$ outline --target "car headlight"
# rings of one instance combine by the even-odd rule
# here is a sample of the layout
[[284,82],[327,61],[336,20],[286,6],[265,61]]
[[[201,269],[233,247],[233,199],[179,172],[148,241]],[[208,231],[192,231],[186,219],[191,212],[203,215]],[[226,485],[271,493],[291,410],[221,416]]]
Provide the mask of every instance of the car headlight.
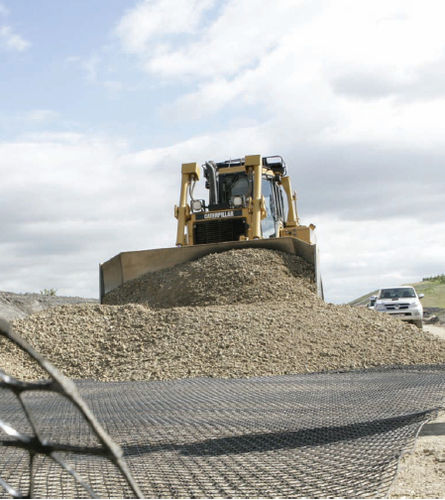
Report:
[[411,303],[410,305],[409,303],[409,308],[414,309],[420,309],[420,308],[419,304],[415,303]]
[[202,201],[200,200],[192,200],[191,203],[191,208],[193,212],[197,212],[202,211],[203,207]]
[[376,304],[375,306],[375,310],[379,311],[383,311],[387,309],[386,308],[384,304]]
[[232,204],[234,208],[239,208],[243,206],[244,202],[243,196],[239,195],[236,195],[232,197]]

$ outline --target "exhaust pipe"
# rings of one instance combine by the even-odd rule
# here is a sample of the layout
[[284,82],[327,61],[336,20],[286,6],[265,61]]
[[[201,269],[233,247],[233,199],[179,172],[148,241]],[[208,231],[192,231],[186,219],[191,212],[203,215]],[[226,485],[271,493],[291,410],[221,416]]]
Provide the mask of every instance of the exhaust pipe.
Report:
[[204,167],[204,175],[207,180],[207,186],[209,190],[209,206],[218,205],[219,198],[218,197],[218,188],[216,175],[216,164],[212,161],[206,161]]

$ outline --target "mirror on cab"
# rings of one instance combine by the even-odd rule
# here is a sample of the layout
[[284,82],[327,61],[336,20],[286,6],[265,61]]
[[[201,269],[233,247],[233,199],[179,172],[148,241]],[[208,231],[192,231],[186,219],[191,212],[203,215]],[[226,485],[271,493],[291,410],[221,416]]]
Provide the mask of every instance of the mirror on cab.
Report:
[[424,294],[422,293],[418,295],[419,300],[420,299],[424,298]]

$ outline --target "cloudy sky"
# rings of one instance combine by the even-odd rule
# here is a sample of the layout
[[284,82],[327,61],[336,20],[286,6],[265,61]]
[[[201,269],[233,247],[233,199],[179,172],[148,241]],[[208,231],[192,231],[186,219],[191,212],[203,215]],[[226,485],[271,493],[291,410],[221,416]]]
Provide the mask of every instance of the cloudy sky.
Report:
[[28,292],[54,287],[59,295],[98,296],[98,265],[120,251],[173,246],[175,238],[174,204],[178,202],[181,162],[220,160],[252,154],[281,154],[286,158],[296,192],[302,224],[316,224],[327,300],[343,303],[380,286],[416,281],[422,277],[445,272],[445,29],[445,3],[441,0],[273,0],[77,0],[73,2],[54,0],[0,0],[0,290]]

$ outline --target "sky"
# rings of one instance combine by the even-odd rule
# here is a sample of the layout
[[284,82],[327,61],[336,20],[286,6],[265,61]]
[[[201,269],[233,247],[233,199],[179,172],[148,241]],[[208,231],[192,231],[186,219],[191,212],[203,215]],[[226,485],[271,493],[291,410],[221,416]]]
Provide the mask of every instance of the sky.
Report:
[[250,154],[283,155],[298,197],[300,222],[316,226],[326,300],[341,304],[380,287],[419,281],[426,276],[445,273],[445,29],[445,2],[439,0],[274,0],[78,0],[69,3],[58,0],[0,0],[0,291],[33,292],[54,287],[58,295],[99,296],[98,265],[122,251],[174,246],[176,233],[173,205],[178,202],[182,162],[220,161]]

